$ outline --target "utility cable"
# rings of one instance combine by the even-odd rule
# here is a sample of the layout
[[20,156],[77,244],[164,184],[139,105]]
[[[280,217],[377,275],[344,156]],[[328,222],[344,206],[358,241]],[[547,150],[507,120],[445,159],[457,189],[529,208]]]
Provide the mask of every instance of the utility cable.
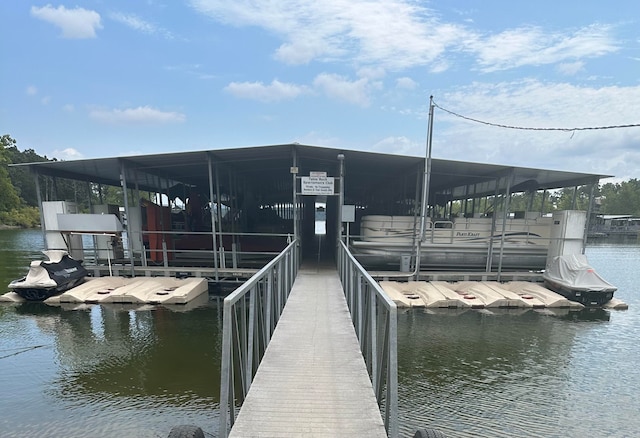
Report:
[[614,125],[605,126],[585,127],[564,128],[558,127],[526,127],[502,124],[489,122],[465,116],[444,108],[433,102],[434,106],[443,111],[451,115],[473,122],[495,127],[520,130],[543,131],[555,131],[570,132],[592,130],[601,130],[614,129],[627,128],[640,127],[640,123],[636,124]]

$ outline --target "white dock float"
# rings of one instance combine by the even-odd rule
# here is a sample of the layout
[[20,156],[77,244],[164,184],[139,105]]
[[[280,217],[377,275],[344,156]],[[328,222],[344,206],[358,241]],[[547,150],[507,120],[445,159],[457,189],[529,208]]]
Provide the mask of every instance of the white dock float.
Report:
[[459,293],[452,289],[448,283],[440,282],[411,281],[402,283],[390,281],[381,281],[380,284],[389,297],[400,307],[416,307],[439,308],[467,308],[472,306],[470,300],[466,300]]
[[[495,308],[512,309],[568,309],[573,312],[585,308],[582,304],[567,299],[561,295],[544,287],[540,284],[522,281],[515,281],[504,283],[492,281],[467,281],[455,282],[433,281],[410,281],[406,282],[380,281],[381,286],[398,307],[425,307],[431,309],[445,308],[476,309]],[[623,310],[628,308],[627,304],[617,299],[613,299],[603,307],[608,309]]]
[[382,281],[379,283],[389,297],[395,302],[398,307],[425,307],[426,304],[423,298],[416,291],[416,282],[404,282]]
[[56,297],[50,299],[56,299],[61,303],[98,303],[102,302],[115,291],[132,282],[134,278],[118,277],[101,277],[97,278],[89,278],[83,283],[67,291]]
[[454,283],[455,290],[466,295],[470,294],[475,296],[484,303],[484,308],[490,308],[494,307],[499,308],[513,308],[530,307],[527,303],[516,294],[510,291],[508,291],[489,285],[485,282],[470,282],[469,281]]
[[208,283],[206,279],[202,278],[184,278],[184,279],[165,277],[144,277],[142,278],[136,278],[131,282],[118,288],[107,294],[105,298],[99,302],[106,303],[125,303],[172,304],[185,304],[196,297],[208,291]]
[[529,296],[534,297],[543,302],[545,307],[550,308],[569,308],[577,310],[584,308],[584,306],[580,303],[566,299],[565,297],[550,290],[539,284],[519,281],[514,281],[512,282],[504,283],[503,287],[508,289],[518,294],[524,298]]
[[5,303],[21,303],[26,301],[25,299],[21,297],[15,292],[8,292],[0,296],[0,302]]
[[303,265],[296,278],[289,298],[231,432],[230,437],[341,437],[386,437],[384,425],[355,332],[337,272],[333,270],[306,269]]

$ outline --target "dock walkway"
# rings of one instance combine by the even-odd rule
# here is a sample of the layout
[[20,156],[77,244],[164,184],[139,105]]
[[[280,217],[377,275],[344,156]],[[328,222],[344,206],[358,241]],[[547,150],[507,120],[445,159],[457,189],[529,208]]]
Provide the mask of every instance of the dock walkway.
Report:
[[317,268],[303,265],[296,278],[289,298],[229,437],[298,437],[302,436],[329,437],[345,436],[354,437],[386,437],[384,425],[360,349],[336,268]]

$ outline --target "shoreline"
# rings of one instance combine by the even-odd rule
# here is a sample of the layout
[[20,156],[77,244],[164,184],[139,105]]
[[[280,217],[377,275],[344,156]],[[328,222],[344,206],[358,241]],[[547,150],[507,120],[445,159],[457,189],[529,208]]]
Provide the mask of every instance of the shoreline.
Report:
[[18,226],[16,226],[7,225],[0,223],[0,224],[0,230],[18,229],[22,228]]

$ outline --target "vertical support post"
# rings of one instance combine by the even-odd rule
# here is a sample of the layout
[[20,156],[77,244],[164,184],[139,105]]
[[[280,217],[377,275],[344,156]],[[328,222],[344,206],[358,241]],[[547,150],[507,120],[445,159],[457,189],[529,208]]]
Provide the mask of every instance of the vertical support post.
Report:
[[486,272],[491,272],[492,268],[493,250],[493,237],[496,231],[496,219],[498,204],[498,200],[500,181],[501,177],[495,180],[495,187],[493,203],[493,210],[491,223],[491,227],[489,239],[487,257]]
[[[212,243],[214,264],[215,278],[216,283],[219,278],[219,274],[217,254],[217,243],[216,234],[215,215],[212,204],[210,209],[210,213],[212,226]],[[214,197],[213,186],[213,174],[211,154],[207,154],[208,174],[209,188],[209,192],[210,202],[213,202]],[[218,209],[220,204],[219,193],[216,202]],[[216,173],[216,183],[217,181],[217,171]]]
[[128,218],[127,223],[127,249],[131,266],[131,275],[135,277],[134,261],[134,257],[132,247],[132,241],[130,229],[131,227],[131,219],[129,207],[128,194],[127,182],[126,173],[126,169],[124,164],[121,160],[120,165],[120,177],[121,183],[123,190],[123,198],[125,213],[126,217]]
[[419,279],[420,265],[421,249],[421,245],[424,239],[424,235],[426,226],[426,220],[429,198],[430,182],[432,162],[431,156],[432,154],[432,147],[433,127],[434,109],[433,96],[430,96],[429,113],[426,154],[424,170],[421,210],[420,235],[418,237],[416,255],[416,261],[415,278],[417,282]]
[[294,144],[292,148],[292,166],[291,170],[292,178],[292,205],[293,217],[294,235],[294,239],[300,239],[299,231],[298,216],[297,188],[298,159],[297,150]]
[[501,236],[500,253],[498,265],[497,281],[501,281],[502,266],[504,251],[505,239],[506,223],[508,215],[509,208],[511,195],[511,187],[513,176],[513,170],[512,168],[507,179],[505,194],[505,201],[503,205],[504,209],[503,212],[502,225]]
[[339,196],[338,207],[337,230],[337,237],[339,241],[342,241],[342,216],[343,212],[344,196],[344,162],[345,156],[341,153],[336,156],[339,162]]
[[43,204],[39,180],[39,173],[34,170],[34,175],[37,200],[39,207],[40,220],[42,233],[43,243],[44,250],[48,250],[48,246],[46,236],[46,228],[44,219]]
[[[399,432],[398,413],[398,374],[397,351],[397,342],[390,342],[389,349],[389,362],[387,366],[387,389],[386,406],[388,414],[387,432],[389,437],[398,437]],[[390,339],[397,339],[397,310],[395,307],[388,310],[389,324],[389,335]]]
[[583,238],[583,242],[582,249],[581,253],[584,254],[587,243],[589,229],[590,227],[590,220],[593,208],[594,196],[596,187],[599,183],[599,179],[596,179],[592,184],[590,190],[589,201],[586,220],[585,228]]
[[[161,190],[160,197],[160,221],[162,229],[162,243],[163,265],[164,268],[168,268],[168,257],[166,237],[165,228],[168,227],[170,231],[170,224],[164,224],[164,215],[162,211],[163,203],[162,198],[163,194],[162,191],[165,187],[161,179],[160,190]],[[168,180],[164,180],[166,183],[166,194],[168,202],[168,208],[170,212],[170,202],[168,192]]]
[[232,304],[225,300],[224,304],[223,319],[222,344],[221,371],[221,381],[220,402],[221,414],[219,420],[219,436],[225,438],[228,436],[228,425],[227,420],[230,415],[233,423],[233,415],[229,413],[230,399],[233,389],[231,382],[231,375],[233,368],[231,350],[231,340],[232,336],[231,323],[231,318]]
[[578,185],[574,186],[573,194],[572,198],[571,209],[574,210],[576,209],[577,200],[578,192]]

